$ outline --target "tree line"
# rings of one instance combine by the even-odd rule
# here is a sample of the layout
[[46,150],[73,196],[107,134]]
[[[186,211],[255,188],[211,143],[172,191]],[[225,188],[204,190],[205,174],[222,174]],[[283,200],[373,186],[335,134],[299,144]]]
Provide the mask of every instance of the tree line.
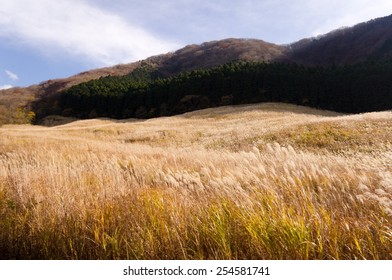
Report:
[[178,114],[199,109],[227,105],[232,105],[263,102],[283,102],[348,113],[355,113],[386,110],[392,109],[392,61],[369,62],[348,66],[314,67],[306,67],[302,65],[281,63],[265,63],[235,62],[209,69],[196,70],[171,77],[163,78],[158,71],[147,65],[141,67],[128,75],[120,77],[109,76],[74,86],[60,94],[58,106],[58,112],[65,116],[73,116],[81,118],[109,117],[118,119],[125,118],[148,118]]

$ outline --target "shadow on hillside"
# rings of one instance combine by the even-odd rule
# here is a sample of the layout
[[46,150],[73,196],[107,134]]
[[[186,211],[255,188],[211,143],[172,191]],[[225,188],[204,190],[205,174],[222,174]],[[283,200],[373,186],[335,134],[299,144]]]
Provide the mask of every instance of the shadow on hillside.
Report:
[[120,119],[104,118],[86,119],[82,119],[71,117],[66,117],[58,115],[50,115],[41,120],[37,123],[35,124],[48,127],[54,127],[66,125],[71,124],[75,122],[92,122],[98,120],[105,121],[109,121],[115,124],[118,123],[130,123],[143,122],[147,120],[145,119]]
[[66,117],[58,115],[50,115],[40,120],[35,124],[48,127],[53,127],[68,124],[79,120],[79,119],[71,117]]
[[310,115],[314,115],[326,117],[331,117],[347,115],[347,114],[340,113],[332,111],[318,109],[304,106],[296,105],[285,103],[273,103],[268,102],[264,103],[251,104],[239,105],[222,106],[218,107],[210,108],[185,113],[179,116],[186,118],[201,118],[222,117],[228,115],[245,113],[246,112],[264,111],[266,113],[289,113]]

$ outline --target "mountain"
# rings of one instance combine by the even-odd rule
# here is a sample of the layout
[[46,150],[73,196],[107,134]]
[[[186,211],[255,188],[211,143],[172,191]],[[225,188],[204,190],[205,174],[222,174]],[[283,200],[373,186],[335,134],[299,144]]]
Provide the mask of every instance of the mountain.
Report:
[[313,66],[316,65],[324,66],[329,65],[340,65],[355,64],[369,60],[378,61],[392,58],[392,15],[386,17],[380,18],[363,23],[358,24],[352,27],[338,29],[324,35],[315,38],[305,39],[295,43],[288,45],[285,53],[287,61],[295,62],[300,64]]
[[179,73],[197,69],[202,69],[215,67],[233,61],[247,61],[251,62],[262,61],[268,62],[273,61],[277,58],[283,56],[286,49],[286,47],[266,42],[261,40],[251,39],[234,39],[232,38],[219,41],[206,42],[200,45],[190,45],[175,52],[165,56],[158,68],[160,72],[167,76],[175,75]]
[[[0,125],[6,123],[14,122],[21,123],[25,122],[31,106],[31,100],[35,103],[34,111],[39,113],[44,108],[52,106],[58,98],[58,93],[71,87],[88,81],[97,79],[108,76],[121,76],[126,75],[145,64],[157,69],[161,76],[166,77],[172,76],[180,73],[197,69],[215,67],[233,61],[272,61],[276,58],[282,56],[286,47],[266,42],[261,40],[249,39],[225,39],[225,40],[209,42],[198,45],[190,45],[171,53],[164,54],[150,57],[142,61],[102,68],[84,72],[68,78],[56,79],[45,81],[38,85],[34,85],[24,88],[16,88],[0,91]],[[17,108],[27,108],[25,114],[16,114]],[[12,100],[9,96],[13,96]],[[22,98],[14,98],[18,96]]]
[[[288,45],[279,45],[255,39],[228,39],[217,41],[207,42],[200,45],[189,45],[175,52],[151,57],[142,61],[87,71],[68,78],[51,80],[25,88],[16,88],[0,91],[0,124],[9,122],[20,117],[22,123],[28,112],[31,101],[37,101],[35,110],[57,103],[58,93],[73,86],[92,80],[107,76],[122,76],[128,74],[144,65],[148,65],[156,70],[160,77],[169,77],[192,70],[201,69],[206,69],[222,65],[234,61],[263,62],[278,62],[293,63],[309,66],[351,65],[367,61],[384,61],[392,58],[392,15],[359,24],[349,28],[342,28],[318,37],[304,39]],[[17,115],[17,108],[23,108],[23,113],[19,110]],[[19,100],[16,96],[22,96]]]

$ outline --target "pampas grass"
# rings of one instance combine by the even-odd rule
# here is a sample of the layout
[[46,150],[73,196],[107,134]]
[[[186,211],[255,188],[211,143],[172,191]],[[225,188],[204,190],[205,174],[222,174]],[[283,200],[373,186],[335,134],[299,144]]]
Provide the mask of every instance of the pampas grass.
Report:
[[[283,104],[263,104],[257,105],[210,109],[174,117],[140,121],[85,120],[50,128],[35,126],[6,126],[0,129],[0,257],[4,259],[353,259],[392,259],[392,158],[389,128],[392,122],[392,112],[386,112],[349,116]],[[322,146],[317,147],[317,135],[323,134],[324,127],[327,132]],[[372,141],[358,132],[363,128],[373,133]],[[303,137],[301,127],[307,127],[307,134]]]

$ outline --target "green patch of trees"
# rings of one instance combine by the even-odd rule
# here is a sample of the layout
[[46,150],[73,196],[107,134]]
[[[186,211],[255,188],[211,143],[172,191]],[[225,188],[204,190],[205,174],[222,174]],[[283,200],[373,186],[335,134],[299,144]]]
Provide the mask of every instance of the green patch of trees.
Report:
[[351,66],[313,67],[307,67],[295,64],[234,62],[210,69],[197,70],[180,74],[174,77],[162,78],[158,71],[146,65],[139,68],[127,76],[119,77],[105,77],[75,86],[61,93],[59,101],[59,107],[62,115],[84,118],[106,117],[117,118],[147,118],[172,115],[205,108],[211,107],[262,102],[285,102],[341,112],[354,113],[387,110],[392,109],[392,63],[388,61],[379,63],[369,62]]

